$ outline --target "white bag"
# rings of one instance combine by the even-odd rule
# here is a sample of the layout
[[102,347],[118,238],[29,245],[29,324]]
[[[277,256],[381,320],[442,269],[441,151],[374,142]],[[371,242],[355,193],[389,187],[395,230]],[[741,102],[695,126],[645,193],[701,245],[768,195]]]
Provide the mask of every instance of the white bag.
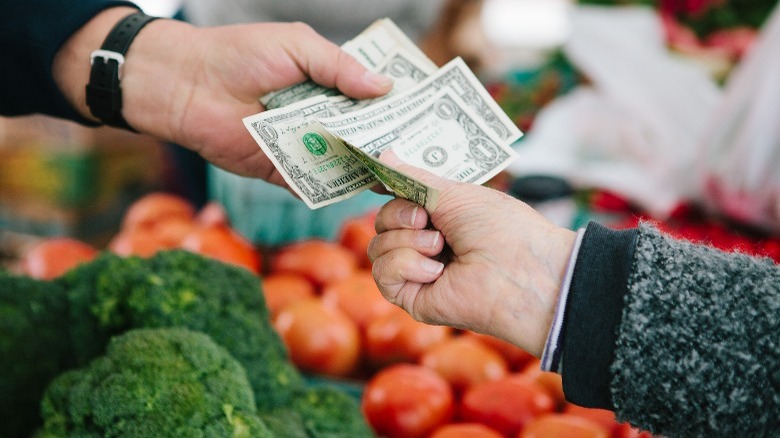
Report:
[[780,7],[776,7],[764,26],[753,48],[737,67],[726,84],[724,98],[713,114],[709,128],[704,133],[700,160],[696,161],[700,165],[701,201],[713,211],[743,222],[776,232],[780,232]]

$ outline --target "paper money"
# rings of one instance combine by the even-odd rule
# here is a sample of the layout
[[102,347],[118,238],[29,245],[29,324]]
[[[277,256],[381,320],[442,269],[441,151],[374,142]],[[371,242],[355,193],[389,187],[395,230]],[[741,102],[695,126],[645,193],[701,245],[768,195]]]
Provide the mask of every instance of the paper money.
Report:
[[449,90],[460,98],[478,117],[482,123],[491,128],[500,139],[509,144],[520,138],[521,132],[496,103],[461,58],[456,58],[419,84],[389,99],[377,101],[367,110],[353,111],[348,114],[322,120],[328,129],[338,136],[359,145],[361,137],[394,120],[408,113],[440,91]]
[[369,170],[349,152],[344,144],[323,128],[314,116],[330,114],[333,108],[326,96],[318,96],[281,108],[267,111],[245,118],[243,122],[254,138],[279,171],[289,186],[310,208],[315,209],[346,199],[376,184],[377,180]]
[[383,129],[377,129],[371,137],[366,137],[358,143],[348,140],[368,156],[377,157],[386,150],[392,149],[402,161],[424,169],[439,176],[454,180],[479,184],[484,183],[510,164],[515,156],[514,151],[484,125],[480,123],[478,118],[459,97],[448,90],[442,90],[418,107],[405,118]]
[[302,83],[263,97],[261,101],[269,108],[277,104],[281,107],[244,118],[244,124],[292,189],[310,208],[315,209],[346,199],[380,182],[391,192],[433,210],[438,200],[438,191],[418,180],[380,162],[378,156],[390,148],[404,161],[445,178],[479,184],[489,180],[508,165],[515,155],[510,145],[523,134],[493,100],[465,63],[459,57],[438,70],[390,20],[380,20],[342,47],[370,69],[394,77],[394,90],[378,99],[354,100],[312,82]]

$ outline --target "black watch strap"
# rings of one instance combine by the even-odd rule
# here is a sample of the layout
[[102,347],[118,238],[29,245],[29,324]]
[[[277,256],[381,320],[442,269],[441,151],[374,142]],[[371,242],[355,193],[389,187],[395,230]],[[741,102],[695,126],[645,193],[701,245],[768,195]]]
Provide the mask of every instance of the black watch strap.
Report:
[[128,16],[119,21],[109,33],[100,49],[91,53],[91,64],[90,79],[86,89],[86,102],[94,116],[107,125],[134,131],[127,123],[122,115],[122,94],[120,85],[122,77],[122,67],[124,63],[124,56],[127,52],[134,38],[143,27],[157,17],[149,16],[139,11]]

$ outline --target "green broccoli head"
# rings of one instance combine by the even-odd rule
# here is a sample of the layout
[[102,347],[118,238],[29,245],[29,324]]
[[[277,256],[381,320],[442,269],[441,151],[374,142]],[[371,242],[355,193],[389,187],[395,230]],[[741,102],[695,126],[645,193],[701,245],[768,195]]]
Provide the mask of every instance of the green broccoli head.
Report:
[[68,290],[73,324],[73,337],[78,359],[83,362],[100,353],[97,349],[105,345],[109,338],[132,328],[153,327],[183,327],[205,333],[229,351],[244,367],[255,392],[257,405],[262,410],[269,410],[289,404],[292,392],[302,387],[302,378],[289,360],[284,345],[270,323],[269,314],[262,297],[259,278],[246,270],[181,250],[161,252],[149,259],[134,257],[124,258],[106,253],[94,261],[68,273],[61,281]]
[[374,433],[366,420],[356,399],[344,392],[336,388],[325,386],[319,386],[306,389],[295,396],[291,408],[298,413],[302,419],[304,426],[310,438],[337,438],[360,437],[373,437]]
[[134,329],[111,340],[105,355],[95,359],[83,368],[69,371],[56,378],[45,393],[41,406],[44,423],[43,436],[125,436],[132,437],[153,436],[200,437],[213,436],[256,437],[272,436],[256,412],[253,392],[242,366],[224,349],[204,334],[181,328],[162,329]]
[[49,382],[63,371],[74,365],[71,357],[68,333],[67,304],[64,291],[57,284],[14,275],[0,270],[0,359],[0,432],[0,436],[29,436],[33,429],[40,424],[39,409],[40,398]]

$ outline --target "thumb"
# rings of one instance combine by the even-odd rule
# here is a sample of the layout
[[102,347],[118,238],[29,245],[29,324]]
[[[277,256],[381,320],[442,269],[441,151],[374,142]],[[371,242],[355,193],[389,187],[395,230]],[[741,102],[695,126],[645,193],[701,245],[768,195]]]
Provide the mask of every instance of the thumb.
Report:
[[298,63],[313,81],[327,87],[334,87],[351,97],[361,99],[384,95],[393,88],[393,80],[387,76],[370,71],[350,55],[338,46],[326,40],[316,33],[313,38],[305,40],[305,50],[297,51]]

